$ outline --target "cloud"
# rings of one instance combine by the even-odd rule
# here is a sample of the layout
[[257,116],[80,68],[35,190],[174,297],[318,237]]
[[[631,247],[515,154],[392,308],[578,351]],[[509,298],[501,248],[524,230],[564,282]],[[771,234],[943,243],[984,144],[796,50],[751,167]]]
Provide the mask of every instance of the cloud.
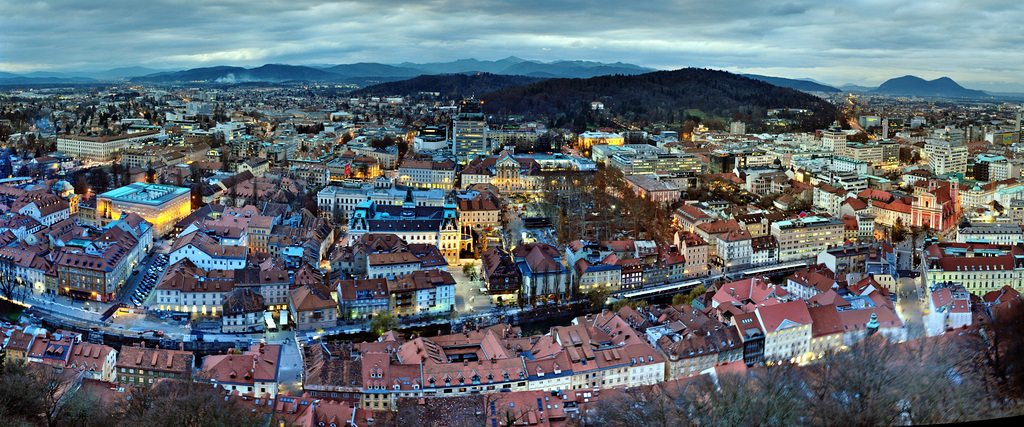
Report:
[[136,65],[158,68],[182,68],[217,65],[256,66],[268,63],[432,62],[465,58],[496,59],[511,55],[540,60],[576,59],[634,63],[663,69],[696,66],[736,70],[771,70],[774,75],[812,78],[833,83],[877,84],[890,77],[913,73],[929,78],[947,75],[965,84],[1012,85],[1023,61],[1017,52],[1024,39],[1016,25],[1024,19],[1024,2],[997,0],[932,0],[898,3],[881,0],[675,0],[643,3],[599,0],[522,0],[328,1],[152,0],[144,2],[124,0],[47,0],[24,2],[0,1],[0,67],[9,71],[54,70],[94,70]]

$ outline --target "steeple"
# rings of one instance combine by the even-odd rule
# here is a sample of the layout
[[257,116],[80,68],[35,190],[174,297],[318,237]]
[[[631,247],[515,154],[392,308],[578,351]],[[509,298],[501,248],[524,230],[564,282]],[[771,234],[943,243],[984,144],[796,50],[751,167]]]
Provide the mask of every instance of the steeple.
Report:
[[879,328],[879,324],[877,320],[877,314],[873,312],[867,325],[868,335],[872,335],[877,332],[878,328]]
[[403,210],[410,210],[415,209],[416,205],[413,196],[412,189],[411,187],[407,189],[405,198],[402,205]]

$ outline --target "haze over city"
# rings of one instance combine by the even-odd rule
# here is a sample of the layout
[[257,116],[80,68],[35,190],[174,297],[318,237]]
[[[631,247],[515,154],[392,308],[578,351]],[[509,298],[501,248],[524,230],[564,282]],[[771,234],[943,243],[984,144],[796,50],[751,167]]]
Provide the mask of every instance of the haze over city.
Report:
[[406,2],[402,1],[292,1],[134,2],[113,0],[88,2],[51,0],[28,3],[0,1],[0,27],[5,32],[0,44],[0,70],[13,73],[94,71],[134,65],[163,70],[219,65],[255,67],[267,63],[307,64],[436,62],[467,58],[494,60],[512,55],[539,61],[569,60],[620,61],[658,69],[674,69],[691,66],[793,78],[810,78],[832,84],[876,85],[890,78],[910,74],[929,79],[947,76],[974,90],[1024,91],[1013,75],[1024,65],[1017,51],[1022,39],[1014,24],[1021,21],[1024,5],[1015,1],[928,1],[896,5],[875,1],[677,1],[638,5],[623,2],[463,1]]

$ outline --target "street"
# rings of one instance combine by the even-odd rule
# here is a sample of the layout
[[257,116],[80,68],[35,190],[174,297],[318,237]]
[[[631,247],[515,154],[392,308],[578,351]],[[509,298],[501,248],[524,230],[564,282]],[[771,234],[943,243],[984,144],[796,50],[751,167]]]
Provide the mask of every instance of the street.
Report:
[[926,333],[923,316],[923,311],[925,304],[924,296],[920,285],[921,278],[909,278],[906,277],[898,279],[897,290],[898,294],[897,298],[896,309],[904,323],[907,333],[908,340],[924,337]]

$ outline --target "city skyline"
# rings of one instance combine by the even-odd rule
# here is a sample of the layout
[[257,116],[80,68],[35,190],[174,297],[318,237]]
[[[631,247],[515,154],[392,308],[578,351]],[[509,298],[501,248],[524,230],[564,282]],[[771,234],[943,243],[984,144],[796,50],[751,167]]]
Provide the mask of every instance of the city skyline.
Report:
[[341,3],[312,1],[240,3],[232,1],[194,3],[105,1],[86,4],[56,0],[28,4],[0,3],[0,24],[6,35],[0,42],[0,70],[13,73],[87,71],[136,66],[167,70],[219,65],[254,67],[268,63],[307,64],[442,62],[472,57],[489,61],[511,56],[540,61],[581,60],[629,63],[659,69],[701,67],[792,78],[810,78],[833,85],[852,84],[875,86],[891,78],[911,74],[930,80],[946,75],[969,88],[996,91],[1024,91],[1013,74],[1024,65],[1015,50],[1024,37],[1012,30],[1024,13],[1024,4],[1000,0],[936,2],[903,5],[893,8],[871,1],[842,2],[767,1],[751,4],[741,1],[694,2],[647,5],[641,10],[617,3],[585,2],[475,2],[441,1],[425,4],[398,1]]

